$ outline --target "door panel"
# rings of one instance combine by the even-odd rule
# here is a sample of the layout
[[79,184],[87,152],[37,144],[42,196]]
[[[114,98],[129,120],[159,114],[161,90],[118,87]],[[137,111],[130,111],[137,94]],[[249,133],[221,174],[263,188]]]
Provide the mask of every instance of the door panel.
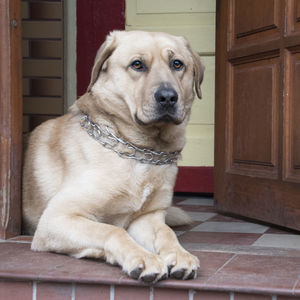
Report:
[[285,166],[284,171],[285,181],[297,182],[300,183],[300,129],[299,131],[300,125],[300,52],[294,52],[296,51],[300,51],[300,47],[299,49],[292,52],[288,51],[286,53],[286,80],[287,84],[285,98],[285,104],[284,119],[286,124],[284,138],[284,147],[285,145],[284,158],[285,158],[284,165]]
[[286,25],[287,23],[287,29],[289,34],[293,34],[295,31],[299,31],[300,29],[300,0],[290,0],[292,1],[287,1],[287,20]]
[[292,167],[295,169],[299,168],[300,164],[300,152],[298,151],[300,148],[300,106],[299,95],[300,97],[300,53],[298,53],[293,55],[293,65],[294,71],[291,75],[291,79],[293,82],[293,92],[292,94],[293,96],[291,100],[292,109],[291,114],[292,112],[291,119],[292,139],[291,144],[292,150],[291,148],[292,156]]
[[240,174],[245,174],[268,177],[272,177],[277,176],[277,161],[278,139],[277,121],[278,107],[277,95],[278,93],[278,82],[279,60],[278,57],[243,63],[232,64],[230,68],[231,75],[229,77],[232,94],[228,95],[229,103],[229,112],[228,141],[228,158],[229,162],[228,171]]
[[277,1],[273,1],[267,0],[268,1],[254,0],[245,0],[241,1],[235,1],[235,30],[237,38],[245,36],[272,29],[277,27],[278,23],[278,12]]
[[232,34],[233,45],[240,45],[246,42],[257,41],[257,39],[261,39],[272,38],[279,33],[280,27],[279,19],[280,17],[279,4],[279,0],[247,0],[239,1],[237,0],[230,3],[231,7],[232,17],[230,21],[232,25],[231,35]]
[[300,1],[281,1],[275,0],[257,1],[217,0],[216,90],[215,131],[215,199],[220,210],[300,230],[300,87]]

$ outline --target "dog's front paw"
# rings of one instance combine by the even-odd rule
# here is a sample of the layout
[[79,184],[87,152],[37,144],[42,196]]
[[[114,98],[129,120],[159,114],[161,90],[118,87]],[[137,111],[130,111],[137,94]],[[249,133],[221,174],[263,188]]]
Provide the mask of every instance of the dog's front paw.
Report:
[[123,271],[127,273],[131,278],[140,280],[147,283],[154,283],[160,280],[168,278],[168,269],[163,260],[159,257],[149,252],[145,252],[140,254],[135,255],[131,255],[127,257],[123,266]]
[[190,253],[183,249],[177,249],[160,255],[167,265],[168,267],[168,273],[170,278],[187,280],[188,279],[195,279],[197,276],[197,270],[200,266],[200,263],[198,258]]

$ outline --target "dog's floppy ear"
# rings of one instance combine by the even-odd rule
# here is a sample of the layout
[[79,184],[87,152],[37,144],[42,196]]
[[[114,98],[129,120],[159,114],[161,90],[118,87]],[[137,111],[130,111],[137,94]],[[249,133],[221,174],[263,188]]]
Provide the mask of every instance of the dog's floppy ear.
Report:
[[105,62],[113,52],[116,47],[116,43],[115,38],[116,32],[111,32],[106,38],[105,42],[103,43],[97,52],[93,68],[92,70],[90,83],[88,87],[87,92],[89,92],[96,81],[102,69]]
[[201,84],[203,80],[204,75],[205,67],[201,61],[200,57],[197,52],[194,51],[189,44],[186,39],[184,39],[187,47],[191,54],[193,60],[194,66],[194,78],[195,90],[197,95],[199,99],[202,99]]
[[202,63],[200,57],[194,50],[190,49],[191,50],[194,63],[194,67],[195,81],[195,88],[197,95],[199,99],[202,99],[201,84],[203,80],[205,67]]

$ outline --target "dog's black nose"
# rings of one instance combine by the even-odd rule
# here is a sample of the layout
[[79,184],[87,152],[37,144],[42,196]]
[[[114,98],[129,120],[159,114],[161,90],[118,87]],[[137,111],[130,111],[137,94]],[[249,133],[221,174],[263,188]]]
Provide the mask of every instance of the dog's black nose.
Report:
[[166,109],[172,107],[176,104],[178,99],[178,95],[176,91],[173,88],[169,87],[161,87],[156,91],[154,95],[155,99],[160,105],[161,107]]

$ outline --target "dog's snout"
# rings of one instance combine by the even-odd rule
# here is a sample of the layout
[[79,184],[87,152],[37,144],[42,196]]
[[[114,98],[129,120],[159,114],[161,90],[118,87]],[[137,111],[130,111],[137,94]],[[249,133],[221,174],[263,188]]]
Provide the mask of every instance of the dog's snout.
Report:
[[161,107],[166,108],[172,107],[176,104],[178,99],[178,95],[176,91],[173,88],[169,87],[165,87],[163,88],[159,88],[155,93],[154,97],[157,102]]

